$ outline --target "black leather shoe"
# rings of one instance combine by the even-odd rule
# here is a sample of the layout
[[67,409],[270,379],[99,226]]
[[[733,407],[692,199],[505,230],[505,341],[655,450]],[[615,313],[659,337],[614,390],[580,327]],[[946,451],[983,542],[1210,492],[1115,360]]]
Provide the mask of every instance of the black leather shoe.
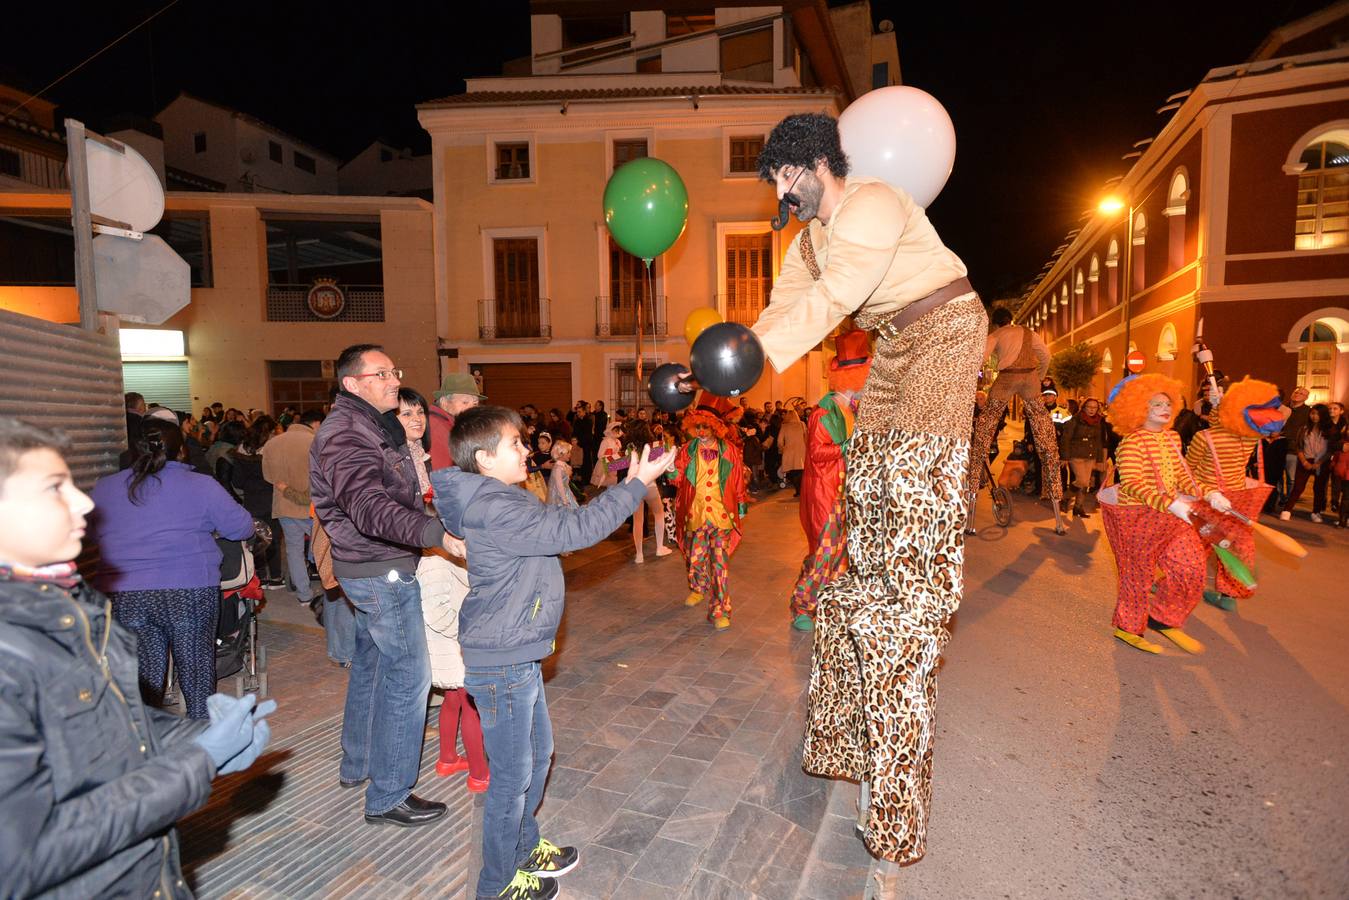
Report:
[[359,787],[365,783],[369,778],[364,778],[351,781],[339,778],[339,787],[346,789],[351,789]]
[[407,827],[414,827],[431,823],[445,814],[448,807],[443,803],[424,800],[414,795],[410,794],[401,804],[380,815],[365,814],[365,821],[370,824],[386,824]]

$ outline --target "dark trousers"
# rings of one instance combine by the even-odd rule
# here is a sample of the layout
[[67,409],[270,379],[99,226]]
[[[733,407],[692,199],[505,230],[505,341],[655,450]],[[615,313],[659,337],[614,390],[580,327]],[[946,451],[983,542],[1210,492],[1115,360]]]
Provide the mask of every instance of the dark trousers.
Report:
[[110,592],[114,615],[118,622],[136,635],[140,686],[143,698],[149,705],[162,705],[165,690],[170,652],[189,718],[208,718],[206,700],[215,690],[215,635],[220,603],[219,586],[200,588]]
[[1309,479],[1313,481],[1313,512],[1318,515],[1325,510],[1329,477],[1329,469],[1324,461],[1315,469],[1307,469],[1299,463],[1296,469],[1292,487],[1282,507],[1284,511],[1291,511],[1302,494]]

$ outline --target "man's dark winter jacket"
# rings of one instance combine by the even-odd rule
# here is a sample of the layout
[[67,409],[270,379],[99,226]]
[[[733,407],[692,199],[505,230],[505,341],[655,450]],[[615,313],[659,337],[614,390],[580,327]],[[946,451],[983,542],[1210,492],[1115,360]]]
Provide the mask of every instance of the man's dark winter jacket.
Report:
[[460,610],[459,641],[466,667],[500,666],[540,660],[550,655],[564,606],[565,584],[558,554],[590,547],[614,531],[646,497],[646,486],[637,480],[622,482],[580,508],[546,505],[521,488],[453,467],[430,473],[436,508],[449,532],[466,540],[470,590]]
[[69,590],[54,584],[11,580],[0,574],[0,897],[54,897],[83,899],[106,896],[180,898],[191,897],[181,874],[174,822],[205,804],[216,769],[206,752],[192,740],[208,722],[180,718],[141,703],[134,638],[112,620],[106,599],[83,584]]
[[310,447],[310,493],[320,522],[331,541],[334,573],[340,577],[379,577],[394,569],[406,574],[414,573],[421,548],[440,546],[445,532],[437,519],[427,516],[414,465],[400,428],[359,397],[341,391]]

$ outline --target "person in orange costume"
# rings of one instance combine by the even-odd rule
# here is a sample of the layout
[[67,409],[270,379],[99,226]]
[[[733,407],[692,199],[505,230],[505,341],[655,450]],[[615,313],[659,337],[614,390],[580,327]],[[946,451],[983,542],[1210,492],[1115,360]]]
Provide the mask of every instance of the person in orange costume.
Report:
[[845,491],[844,487],[845,451],[855,425],[855,417],[863,387],[870,371],[870,342],[867,332],[853,330],[838,336],[835,341],[836,355],[830,364],[828,374],[830,391],[810,415],[807,425],[806,463],[801,482],[800,522],[809,544],[791,599],[792,628],[804,631],[813,631],[819,590],[847,567]]
[[[1162,648],[1142,637],[1149,626],[1190,654],[1203,652],[1203,645],[1181,629],[1202,596],[1208,550],[1190,521],[1189,511],[1204,493],[1181,453],[1180,438],[1170,426],[1180,403],[1181,383],[1156,373],[1125,378],[1110,394],[1109,422],[1123,437],[1115,455],[1119,483],[1099,493],[1106,533],[1116,559],[1119,589],[1113,621],[1115,638],[1145,652],[1160,653]],[[1153,580],[1159,568],[1162,578]]]
[[737,442],[730,439],[725,422],[701,404],[685,414],[682,421],[683,431],[692,438],[678,452],[675,462],[677,540],[687,562],[690,593],[684,603],[688,606],[696,606],[707,600],[707,619],[720,631],[730,627],[731,601],[728,583],[729,560],[742,536],[741,523],[747,504],[747,474]]
[[[1188,448],[1187,460],[1204,492],[1222,496],[1212,504],[1221,510],[1226,502],[1235,511],[1253,519],[1257,518],[1272,489],[1264,480],[1263,453],[1257,453],[1257,479],[1247,477],[1246,466],[1262,436],[1277,434],[1283,426],[1289,409],[1282,407],[1278,389],[1274,384],[1247,378],[1214,395],[1219,401],[1210,417],[1212,427],[1198,432]],[[1214,590],[1203,590],[1203,600],[1227,611],[1236,610],[1236,599],[1252,597],[1254,590],[1230,575],[1224,566],[1218,565]],[[1254,533],[1248,528],[1235,529],[1229,549],[1254,573],[1255,567]]]

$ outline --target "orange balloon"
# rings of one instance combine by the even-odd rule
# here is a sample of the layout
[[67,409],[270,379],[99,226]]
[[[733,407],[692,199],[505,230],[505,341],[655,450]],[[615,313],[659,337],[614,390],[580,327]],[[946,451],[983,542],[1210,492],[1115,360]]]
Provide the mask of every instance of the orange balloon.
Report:
[[692,311],[686,319],[684,333],[687,343],[691,346],[702,332],[707,328],[724,320],[717,310],[710,307],[698,307]]

